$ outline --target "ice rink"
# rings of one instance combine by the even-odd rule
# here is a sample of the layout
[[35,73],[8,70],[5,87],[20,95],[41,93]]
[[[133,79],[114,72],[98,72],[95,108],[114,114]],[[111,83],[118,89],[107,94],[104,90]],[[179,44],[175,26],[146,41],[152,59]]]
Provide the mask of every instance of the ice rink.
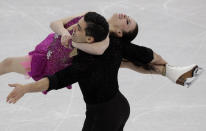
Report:
[[[172,65],[178,65],[183,66],[195,63],[206,69],[206,0],[105,0],[101,1],[95,0],[0,0],[0,61],[8,57],[17,56],[25,56],[30,51],[51,32],[49,25],[52,21],[84,12],[89,11],[95,11],[109,18],[113,13],[122,12],[132,17],[138,22],[140,29],[138,36],[133,43],[151,48],[165,59]],[[176,85],[166,78],[156,75],[145,75],[126,69],[120,69],[119,74],[119,85],[122,92],[127,98],[131,107],[130,117],[125,127],[125,131],[206,131],[206,72],[201,76],[191,88],[187,88]],[[82,127],[85,117],[85,105],[78,84],[74,84],[72,90],[64,89],[56,91],[51,91],[47,96],[40,93],[27,94],[15,104],[10,104],[6,103],[6,97],[13,89],[7,85],[10,83],[27,83],[33,81],[27,79],[23,76],[15,73],[10,73],[0,77],[0,131],[80,131]]]

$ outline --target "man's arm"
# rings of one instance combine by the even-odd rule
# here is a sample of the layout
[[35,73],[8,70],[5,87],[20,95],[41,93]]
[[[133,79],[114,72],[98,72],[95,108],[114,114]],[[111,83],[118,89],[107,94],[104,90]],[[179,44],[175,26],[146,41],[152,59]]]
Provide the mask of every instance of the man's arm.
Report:
[[9,84],[10,87],[14,87],[14,88],[10,94],[8,95],[6,100],[8,103],[12,103],[15,104],[20,98],[24,96],[24,94],[31,92],[38,92],[48,90],[49,86],[49,79],[47,78],[42,78],[41,80],[34,82],[23,85],[21,84]]
[[109,44],[109,36],[107,36],[106,39],[98,42],[90,43],[78,43],[72,42],[73,47],[77,48],[81,50],[90,54],[98,55],[102,55],[107,48],[108,48]]
[[46,77],[41,79],[38,81],[23,85],[19,84],[9,84],[9,86],[14,87],[15,87],[12,92],[8,95],[7,100],[7,102],[12,103],[16,103],[25,93],[34,92],[49,91],[55,89],[55,90],[60,89],[70,84],[72,84],[81,80],[85,77],[88,77],[87,74],[94,63],[95,62],[92,56],[85,54],[85,55],[78,59],[76,57],[76,62],[64,69],[60,71],[55,73],[55,74],[50,76],[46,76]]
[[[79,63],[74,63],[70,66],[60,71],[55,73],[54,75],[48,76],[47,77],[49,80],[49,89],[46,91],[48,91],[55,89],[55,90],[68,86],[66,85],[70,85],[77,82],[81,80],[85,77],[86,77],[86,76],[88,72],[91,67],[92,62],[87,62],[83,61],[83,59],[80,60],[82,61],[81,63],[77,62]],[[87,60],[85,61],[90,61],[88,60]]]

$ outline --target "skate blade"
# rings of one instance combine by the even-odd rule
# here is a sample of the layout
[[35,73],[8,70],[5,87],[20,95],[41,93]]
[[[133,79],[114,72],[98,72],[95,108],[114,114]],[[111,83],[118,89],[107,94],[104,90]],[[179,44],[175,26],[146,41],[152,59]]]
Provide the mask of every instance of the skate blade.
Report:
[[193,72],[193,77],[191,78],[187,78],[185,82],[184,81],[184,86],[188,88],[191,87],[192,83],[193,85],[194,83],[200,76],[204,71],[204,69],[200,67],[197,67]]

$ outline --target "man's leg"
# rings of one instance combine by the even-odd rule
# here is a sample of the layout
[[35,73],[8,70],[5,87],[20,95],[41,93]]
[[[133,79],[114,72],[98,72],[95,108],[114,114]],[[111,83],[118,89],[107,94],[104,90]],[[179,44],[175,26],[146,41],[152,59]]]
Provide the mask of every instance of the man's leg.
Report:
[[[97,113],[96,111],[90,111],[86,113],[86,117],[82,131],[120,131],[118,130],[120,126],[120,121],[121,115],[116,115],[118,114],[114,112],[112,108],[110,109],[102,109],[102,111]],[[122,126],[122,130],[123,128],[125,126]],[[122,108],[120,107],[119,107],[120,109]]]
[[127,99],[119,92],[117,92],[115,96],[110,100],[106,102],[100,104],[94,105],[91,106],[87,105],[86,119],[84,123],[84,126],[82,131],[119,131],[120,127],[122,130],[129,117],[130,111],[130,107]]

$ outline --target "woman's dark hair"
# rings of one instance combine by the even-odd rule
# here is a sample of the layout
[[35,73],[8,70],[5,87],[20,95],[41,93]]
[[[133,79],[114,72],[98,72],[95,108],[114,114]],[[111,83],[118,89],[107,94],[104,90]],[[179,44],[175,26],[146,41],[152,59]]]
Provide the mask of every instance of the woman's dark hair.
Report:
[[137,35],[139,30],[137,22],[135,28],[135,29],[129,32],[123,32],[123,35],[121,39],[124,41],[129,41],[130,42],[135,39],[135,38]]
[[[131,42],[137,35],[139,30],[137,22],[136,25],[135,29],[129,32],[123,32],[123,33],[122,37],[119,37],[116,33],[112,32],[110,32],[110,38],[112,38],[112,37],[120,40],[122,44],[126,44]],[[136,64],[134,65],[144,68],[146,70],[150,71],[155,70],[154,66],[153,66],[150,64],[144,64],[143,62],[139,61],[134,61],[136,62],[132,64]],[[126,62],[129,60],[122,60]]]
[[105,18],[99,14],[98,14],[95,12],[89,12],[85,14],[84,19],[87,24],[87,26],[85,30],[86,34],[86,36],[91,36],[93,37],[95,42],[101,41],[105,39],[107,36],[109,32],[109,25]]
[[135,28],[135,29],[131,31],[127,32],[124,31],[122,37],[119,37],[116,33],[112,32],[110,32],[110,36],[113,37],[119,38],[121,41],[130,42],[133,40],[135,40],[133,39],[137,36],[139,29],[137,22]]

